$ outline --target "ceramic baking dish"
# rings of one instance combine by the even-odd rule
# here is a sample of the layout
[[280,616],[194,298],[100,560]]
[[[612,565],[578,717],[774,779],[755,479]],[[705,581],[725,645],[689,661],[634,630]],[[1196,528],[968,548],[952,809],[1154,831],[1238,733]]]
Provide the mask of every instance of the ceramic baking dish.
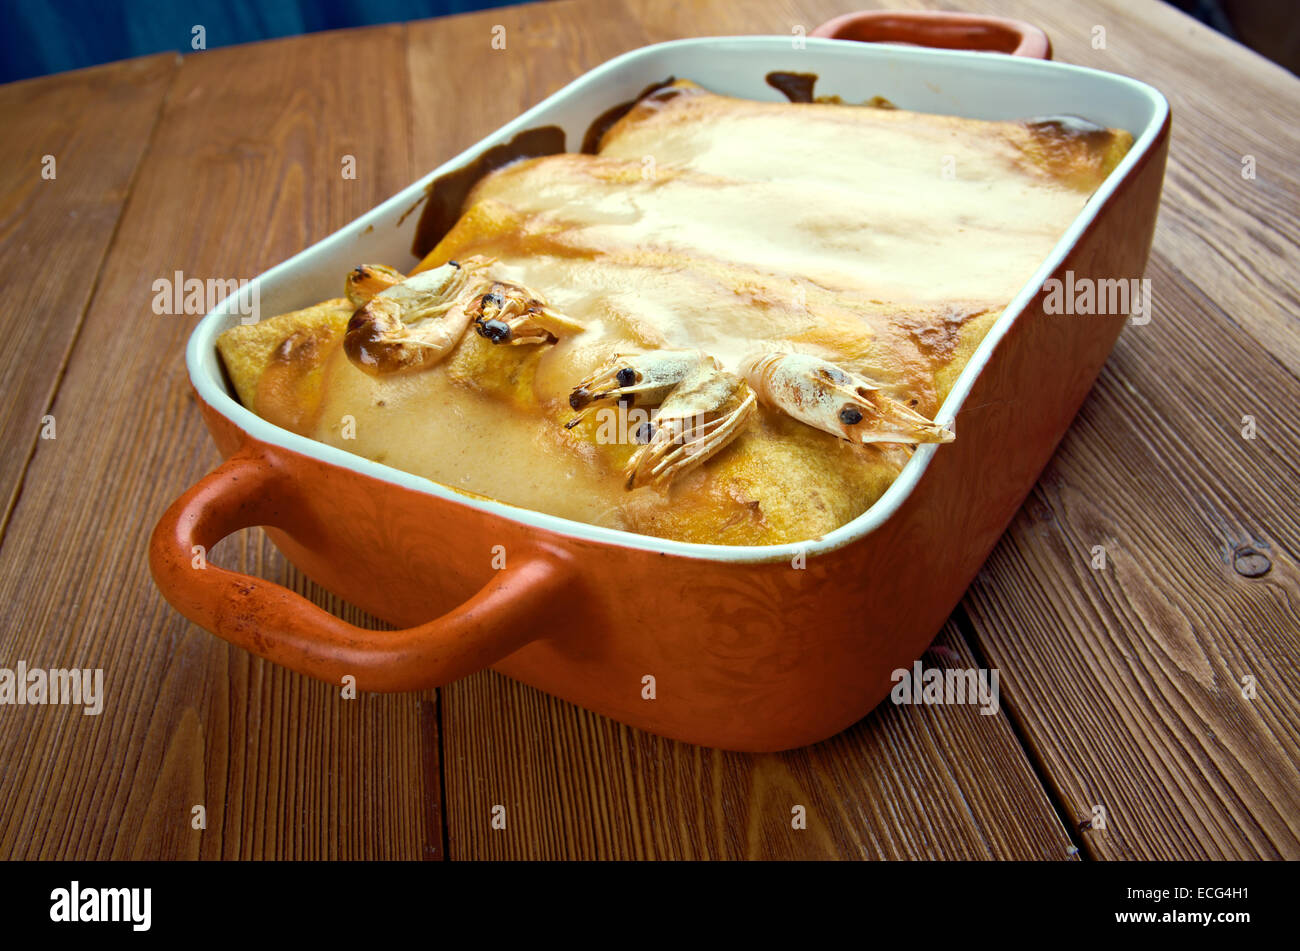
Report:
[[[782,97],[764,79],[773,70],[817,74],[817,93],[858,103],[880,95],[905,109],[992,119],[1071,114],[1132,132],[1136,143],[990,331],[938,413],[939,422],[956,421],[956,443],[921,446],[885,495],[863,515],[829,534],[797,545],[733,547],[680,543],[583,524],[478,498],[278,429],[232,399],[217,357],[215,337],[238,318],[221,308],[201,320],[187,346],[188,371],[202,414],[226,462],[182,495],[161,518],[150,544],[153,575],[166,598],[186,616],[231,643],[310,676],[337,683],[350,674],[362,690],[409,691],[445,684],[487,667],[630,725],[689,742],[736,750],[771,751],[813,743],[848,727],[888,695],[893,669],[911,666],[938,632],[1032,486],[1091,386],[1127,317],[1046,315],[1042,286],[1049,277],[1140,278],[1152,239],[1167,148],[1169,108],[1158,91],[1128,78],[1042,60],[993,53],[864,44],[831,39],[752,36],[682,40],[633,50],[586,74],[360,219],[257,278],[261,314],[270,316],[337,296],[344,273],[359,262],[384,262],[408,271],[417,215],[406,215],[431,181],[524,130],[558,124],[575,152],[593,118],[669,76],[687,77],[718,93],[773,101]],[[193,553],[239,529],[262,524],[289,559],[322,586],[401,629],[377,632],[351,626],[277,584],[207,565]]]

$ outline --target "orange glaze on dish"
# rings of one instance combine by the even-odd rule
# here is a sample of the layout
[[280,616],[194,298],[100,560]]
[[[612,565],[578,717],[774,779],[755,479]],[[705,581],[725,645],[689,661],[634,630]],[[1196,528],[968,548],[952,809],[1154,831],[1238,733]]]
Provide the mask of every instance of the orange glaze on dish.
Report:
[[569,429],[573,389],[620,354],[698,349],[730,379],[754,352],[787,351],[814,357],[873,382],[912,411],[931,419],[976,345],[1131,144],[1130,135],[1072,121],[988,122],[832,103],[769,103],[721,97],[682,80],[647,96],[603,135],[598,155],[564,154],[525,160],[488,175],[471,191],[461,217],[416,270],[427,270],[475,256],[493,259],[491,278],[531,289],[568,322],[543,344],[497,344],[472,329],[426,370],[376,375],[353,366],[340,343],[355,306],[345,298],[226,332],[218,345],[242,401],[266,419],[313,438],[462,490],[581,521],[680,540],[729,544],[769,544],[815,538],[860,515],[894,479],[911,449],[899,442],[852,444],[760,401],[721,449],[668,483],[627,489],[626,467],[638,449],[637,428],[651,408],[604,406]]

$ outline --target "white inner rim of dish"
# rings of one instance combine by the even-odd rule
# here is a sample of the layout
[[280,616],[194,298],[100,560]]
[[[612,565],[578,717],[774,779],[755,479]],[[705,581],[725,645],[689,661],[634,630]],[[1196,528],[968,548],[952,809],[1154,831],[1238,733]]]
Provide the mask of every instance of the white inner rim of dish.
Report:
[[[1135,145],[1090,199],[1050,253],[986,334],[934,418],[940,424],[952,422],[999,341],[1095,218],[1098,211],[1153,146],[1169,110],[1160,92],[1137,80],[1084,67],[994,53],[945,50],[809,38],[799,50],[790,36],[690,38],[636,49],[596,67],[348,225],[254,279],[243,293],[256,293],[260,313],[273,316],[339,296],[344,274],[360,262],[386,263],[406,272],[416,261],[410,250],[420,211],[406,213],[423,198],[429,182],[472,161],[485,150],[539,125],[563,127],[568,150],[580,149],[585,130],[596,116],[668,77],[689,78],[715,93],[758,100],[786,101],[764,78],[771,71],[816,73],[816,95],[838,95],[851,104],[880,95],[902,109],[982,119],[1014,119],[1073,114],[1107,127],[1125,129],[1134,135]],[[256,439],[379,479],[565,536],[654,552],[729,562],[764,563],[816,555],[859,540],[887,521],[917,484],[940,445],[922,444],[883,495],[857,518],[814,540],[767,546],[733,546],[682,542],[592,525],[462,493],[444,485],[274,426],[241,405],[226,388],[215,345],[217,335],[240,319],[234,309],[220,305],[199,322],[187,343],[187,369],[200,398]]]

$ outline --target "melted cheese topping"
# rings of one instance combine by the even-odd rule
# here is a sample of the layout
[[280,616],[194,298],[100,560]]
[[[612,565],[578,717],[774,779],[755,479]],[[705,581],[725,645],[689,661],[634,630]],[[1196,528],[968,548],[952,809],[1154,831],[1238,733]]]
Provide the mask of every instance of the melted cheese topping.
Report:
[[[622,469],[634,449],[635,414],[610,413],[566,431],[571,388],[621,352],[697,347],[734,372],[747,352],[772,346],[806,352],[898,388],[921,414],[932,416],[980,338],[1046,255],[1132,140],[1127,134],[1064,123],[985,122],[850,105],[761,103],[715,96],[681,81],[646,98],[605,134],[597,155],[565,154],[523,161],[487,176],[472,190],[461,218],[421,265],[421,270],[475,254],[497,258],[493,276],[529,286],[585,329],[548,346],[496,346],[470,331],[446,360],[429,371],[370,377],[349,363],[337,340],[351,310],[343,300],[280,318],[280,330],[232,329],[221,348],[241,396],[261,415],[315,438],[464,490],[578,520],[690,541],[762,544],[806,539],[830,530],[863,512],[895,477],[907,450],[889,445],[855,447],[765,406],[732,444],[667,489],[625,490]],[[246,396],[241,375],[264,383]]]

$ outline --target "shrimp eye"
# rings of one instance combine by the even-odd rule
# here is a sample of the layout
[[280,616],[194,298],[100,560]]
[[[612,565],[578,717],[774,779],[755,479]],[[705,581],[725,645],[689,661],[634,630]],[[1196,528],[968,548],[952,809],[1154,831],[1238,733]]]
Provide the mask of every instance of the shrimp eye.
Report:
[[842,423],[846,425],[855,425],[861,422],[863,418],[862,412],[854,406],[846,406],[840,412],[839,417]]
[[476,322],[475,326],[478,333],[495,344],[508,341],[511,336],[511,330],[508,324],[499,320],[489,319]]
[[637,428],[634,433],[634,440],[639,444],[644,445],[650,442],[654,435],[654,426],[649,422],[643,422]]
[[630,368],[621,368],[616,375],[616,381],[620,386],[625,387],[633,385],[636,381],[636,374],[634,370]]

